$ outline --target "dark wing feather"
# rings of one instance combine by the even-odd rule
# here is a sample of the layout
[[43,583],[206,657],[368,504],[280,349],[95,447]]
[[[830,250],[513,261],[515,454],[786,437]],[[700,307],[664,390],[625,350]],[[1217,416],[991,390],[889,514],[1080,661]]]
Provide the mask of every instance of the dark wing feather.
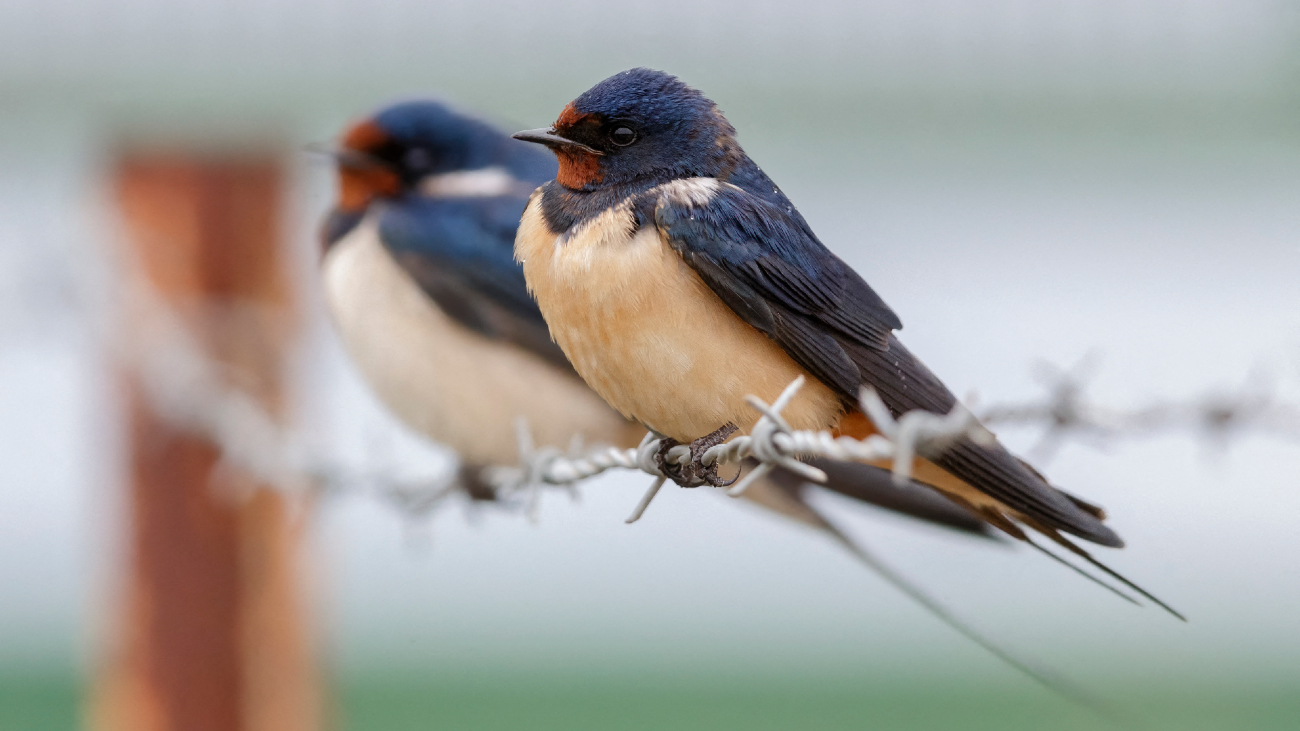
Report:
[[724,184],[705,207],[688,206],[664,194],[655,201],[654,222],[684,258],[691,259],[696,253],[711,259],[721,266],[741,297],[752,292],[787,313],[806,317],[828,332],[885,350],[890,332],[903,326],[896,315],[857,274],[829,251],[802,221],[736,187]]
[[[863,279],[821,244],[791,206],[780,207],[736,187],[722,184],[706,204],[699,205],[666,189],[638,208],[643,217],[650,214],[661,235],[737,315],[779,343],[786,352],[816,377],[837,390],[847,403],[855,403],[860,385],[872,385],[896,415],[916,408],[946,414],[957,400],[929,370],[897,341],[891,331],[902,327],[897,317]],[[934,461],[961,479],[1013,509],[1047,525],[1104,545],[1121,546],[1120,538],[1096,518],[1033,474],[1001,446],[983,447],[965,439]]]
[[573,374],[572,367],[553,340],[537,305],[527,291],[522,270],[513,257],[513,244],[517,223],[527,201],[516,197],[431,199],[411,197],[389,205],[380,213],[379,230],[381,239],[399,265],[444,312],[462,325],[488,337],[511,342]]
[[[1123,542],[1091,512],[1082,509],[1064,493],[1051,487],[1002,447],[986,448],[964,439],[932,461],[1011,508],[1054,527],[1104,545],[1119,547]],[[914,409],[923,409],[937,413],[949,412],[958,401],[953,395],[926,366],[891,335],[888,352],[884,352],[847,343],[841,343],[862,372],[864,381],[874,387],[895,415]]]

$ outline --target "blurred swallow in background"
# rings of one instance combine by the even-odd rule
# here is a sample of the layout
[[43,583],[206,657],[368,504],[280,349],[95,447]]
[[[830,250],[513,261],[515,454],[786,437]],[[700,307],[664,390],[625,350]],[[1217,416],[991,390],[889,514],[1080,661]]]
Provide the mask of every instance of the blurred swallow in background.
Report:
[[[861,439],[875,432],[857,406],[860,388],[872,386],[895,415],[918,409],[944,414],[957,404],[955,397],[893,334],[902,322],[862,278],[822,244],[793,204],[738,145],[734,129],[711,100],[669,74],[640,67],[603,80],[565,107],[552,127],[517,133],[514,138],[547,146],[559,161],[558,175],[533,193],[519,227],[514,251],[555,340],[583,379],[620,413],[681,444],[715,438],[754,422],[745,398],[750,393],[770,403],[799,375],[809,382],[782,414],[794,429],[829,430]],[[985,446],[965,438],[932,460],[916,460],[914,478],[1011,536],[1065,561],[1033,540],[1026,528],[1037,532],[1166,609],[1167,605],[1100,563],[1063,533],[1112,548],[1124,545],[1099,508],[1049,485],[1037,472],[996,443]]]
[[[324,291],[335,322],[351,358],[382,401],[410,427],[456,450],[468,468],[518,462],[515,419],[523,415],[540,445],[565,446],[577,435],[586,441],[634,448],[644,434],[644,427],[619,415],[583,383],[554,341],[512,255],[516,229],[532,190],[557,174],[556,158],[537,146],[514,140],[483,122],[428,100],[393,105],[346,131],[334,155],[339,181],[339,199],[322,227]],[[988,532],[986,523],[924,487],[894,485],[887,471],[866,465],[824,464],[833,477],[827,487],[855,499],[936,524],[976,534]],[[803,480],[783,471],[747,495],[762,505],[829,532],[846,545],[849,541],[807,503]],[[489,487],[470,485],[479,498],[491,498]]]
[[336,153],[340,197],[322,227],[324,291],[337,328],[354,363],[385,405],[412,428],[454,449],[468,466],[515,464],[518,460],[515,419],[523,416],[541,445],[566,445],[576,436],[592,441],[637,442],[644,432],[615,413],[574,376],[562,352],[556,347],[511,255],[513,237],[529,192],[554,174],[555,164],[543,153],[436,102],[411,102],[394,105],[347,130]]

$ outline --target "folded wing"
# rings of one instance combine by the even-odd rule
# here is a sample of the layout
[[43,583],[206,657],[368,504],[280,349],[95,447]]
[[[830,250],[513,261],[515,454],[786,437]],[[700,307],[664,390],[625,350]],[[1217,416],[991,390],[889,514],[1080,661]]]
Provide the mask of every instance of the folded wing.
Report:
[[[653,192],[653,199],[640,208],[664,238],[738,316],[776,341],[794,360],[839,393],[851,406],[862,384],[872,386],[896,415],[916,408],[944,414],[957,403],[950,391],[891,334],[902,323],[865,281],[823,245],[791,207],[781,208],[733,185],[713,181],[691,196],[666,186]],[[985,447],[964,439],[935,461],[943,469],[1022,516],[1050,529],[1058,529],[1105,546],[1123,545],[1118,536],[1095,517],[1039,478],[1000,445]]]

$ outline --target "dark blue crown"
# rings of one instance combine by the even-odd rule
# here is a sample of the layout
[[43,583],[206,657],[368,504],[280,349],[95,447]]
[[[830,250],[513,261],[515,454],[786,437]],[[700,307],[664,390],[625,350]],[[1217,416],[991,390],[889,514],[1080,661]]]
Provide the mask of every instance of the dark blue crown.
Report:
[[554,162],[531,146],[512,140],[505,134],[479,119],[462,114],[442,103],[434,101],[407,101],[386,107],[374,116],[374,122],[402,148],[422,147],[428,149],[433,167],[425,172],[434,173],[479,169],[496,165],[504,166],[517,177],[526,180],[544,180],[554,175]]
[[635,68],[612,76],[598,83],[575,100],[574,105],[579,112],[599,114],[611,119],[633,116],[650,125],[673,124],[715,115],[715,105],[700,92],[669,73],[646,68]]

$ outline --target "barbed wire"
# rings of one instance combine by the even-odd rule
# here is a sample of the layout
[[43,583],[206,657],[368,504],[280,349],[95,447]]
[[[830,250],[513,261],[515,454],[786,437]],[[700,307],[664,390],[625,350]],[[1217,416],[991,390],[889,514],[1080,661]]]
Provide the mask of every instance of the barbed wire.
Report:
[[[758,464],[727,490],[729,496],[740,497],[751,485],[776,467],[785,468],[811,482],[826,482],[824,471],[800,461],[799,457],[820,457],[843,461],[893,460],[895,481],[905,485],[910,480],[913,456],[933,457],[964,435],[984,443],[994,438],[964,406],[957,405],[947,416],[923,411],[910,411],[895,420],[873,389],[861,389],[859,405],[880,433],[861,440],[845,436],[835,437],[828,431],[793,430],[780,414],[804,384],[804,376],[797,377],[770,405],[751,395],[745,400],[760,416],[748,434],[706,449],[699,459],[704,466],[754,462]],[[649,432],[637,448],[622,450],[607,448],[575,459],[567,458],[550,448],[534,448],[526,424],[518,423],[521,468],[494,470],[489,479],[506,492],[536,490],[539,485],[571,485],[612,469],[636,469],[656,478],[626,522],[636,523],[668,478],[656,461],[662,440]],[[689,446],[678,444],[665,451],[664,462],[685,466],[693,459]]]
[[1028,427],[1042,429],[1040,439],[1027,453],[1032,461],[1041,462],[1050,459],[1064,442],[1071,439],[1105,445],[1120,438],[1148,437],[1171,432],[1189,432],[1220,449],[1247,433],[1268,434],[1286,439],[1300,440],[1300,406],[1285,402],[1279,398],[1271,381],[1258,372],[1252,373],[1240,387],[1232,390],[1219,389],[1185,401],[1161,400],[1136,408],[1124,409],[1098,405],[1087,396],[1087,384],[1098,370],[1096,354],[1089,354],[1069,369],[1060,369],[1048,363],[1039,363],[1035,374],[1047,391],[1044,397],[1022,404],[996,405],[978,411],[981,422],[990,427]]
[[[668,479],[655,460],[662,444],[659,436],[649,432],[637,448],[536,445],[526,422],[517,422],[518,464],[489,466],[469,475],[457,465],[428,478],[398,478],[383,470],[357,470],[315,458],[301,447],[292,428],[270,412],[219,363],[208,356],[192,328],[140,278],[128,285],[124,309],[131,325],[110,339],[114,356],[137,375],[144,395],[156,412],[175,426],[206,437],[217,446],[225,463],[290,496],[370,493],[408,517],[425,518],[455,495],[498,503],[536,519],[543,490],[557,488],[573,492],[579,484],[610,470],[641,471],[653,481],[625,522],[639,520]],[[776,467],[786,469],[810,482],[825,482],[824,472],[800,460],[811,457],[860,462],[892,461],[895,482],[908,482],[915,456],[934,457],[963,435],[982,443],[994,438],[988,427],[1032,427],[1044,430],[1036,452],[1043,453],[1075,438],[1112,439],[1186,428],[1222,442],[1249,431],[1300,440],[1300,407],[1280,401],[1272,392],[1248,386],[1233,392],[1220,392],[1185,401],[1162,401],[1132,410],[1101,407],[1086,397],[1086,371],[1094,368],[1089,360],[1067,371],[1040,367],[1040,379],[1046,381],[1046,396],[1021,404],[991,405],[974,412],[959,404],[947,415],[912,410],[895,418],[871,388],[862,389],[858,405],[879,433],[860,440],[823,431],[792,430],[781,414],[804,383],[796,378],[771,405],[751,396],[747,400],[757,417],[749,433],[705,450],[699,460],[705,466],[757,463],[726,491],[734,498]],[[689,446],[676,444],[662,456],[669,465],[685,465],[692,460]],[[228,304],[224,316],[246,320],[268,315]]]
[[[408,516],[424,518],[457,494],[518,509],[535,519],[543,489],[560,488],[572,493],[580,483],[612,469],[642,471],[654,480],[627,521],[635,522],[667,480],[653,462],[660,443],[651,433],[636,449],[535,446],[525,424],[518,426],[519,464],[487,467],[481,475],[465,475],[457,465],[425,478],[395,477],[391,471],[350,467],[319,458],[301,445],[300,430],[264,407],[236,373],[208,353],[201,335],[204,327],[273,332],[275,313],[240,302],[198,303],[206,322],[195,324],[192,311],[179,312],[155,291],[139,263],[130,259],[129,247],[116,247],[108,266],[118,287],[74,283],[60,304],[90,326],[91,334],[124,369],[136,374],[142,395],[157,414],[177,428],[204,436],[217,446],[225,466],[238,468],[266,485],[290,495],[370,494]],[[881,433],[862,442],[821,432],[794,432],[779,416],[790,389],[770,406],[751,397],[757,420],[749,434],[705,451],[703,464],[735,464],[749,458],[759,463],[727,491],[736,496],[778,465],[816,483],[825,476],[798,458],[813,456],[850,461],[893,460],[896,480],[905,482],[915,454],[940,448],[955,435],[969,433],[984,439],[988,433],[973,427],[1040,430],[1039,440],[1026,453],[1032,462],[1045,462],[1065,443],[1111,444],[1117,440],[1180,432],[1190,433],[1219,450],[1246,435],[1268,435],[1300,442],[1300,406],[1281,400],[1268,380],[1255,373],[1240,386],[1182,400],[1166,399],[1127,409],[1101,405],[1089,398],[1088,383],[1098,370],[1098,359],[1092,353],[1067,370],[1040,363],[1033,374],[1046,390],[1041,398],[977,408],[978,421],[961,407],[945,417],[921,412],[894,419],[869,389],[859,404]],[[689,447],[678,445],[666,453],[668,464],[681,465],[690,460]]]

